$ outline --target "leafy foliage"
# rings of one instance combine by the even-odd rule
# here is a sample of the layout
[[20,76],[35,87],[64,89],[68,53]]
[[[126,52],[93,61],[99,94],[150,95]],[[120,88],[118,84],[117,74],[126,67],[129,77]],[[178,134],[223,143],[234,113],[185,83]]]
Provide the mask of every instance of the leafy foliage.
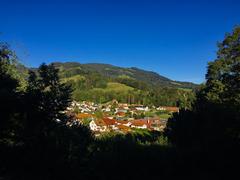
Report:
[[239,143],[240,121],[239,116],[240,118],[240,93],[239,89],[240,81],[240,27],[236,27],[232,34],[227,34],[223,42],[218,45],[219,49],[217,53],[217,59],[214,61],[209,63],[208,70],[206,77],[207,81],[197,94],[196,100],[193,106],[193,111],[188,111],[182,110],[171,119],[168,124],[167,132],[172,142],[182,146],[190,145],[197,146],[202,146],[204,147],[212,145],[228,145],[232,143],[235,145]]
[[9,48],[7,44],[1,44],[0,47],[0,100],[1,98],[0,105],[1,112],[0,115],[0,137],[2,137],[0,140],[0,144],[3,143],[12,143],[15,135],[15,129],[18,125],[19,124],[15,121],[18,116],[19,111],[18,110],[18,106],[20,105],[20,101],[18,97],[22,94],[18,92],[19,82],[16,76],[15,72],[15,63],[16,57],[13,52],[9,50]]
[[[90,130],[86,127],[82,126],[67,126],[66,124],[68,117],[61,112],[65,110],[71,100],[71,89],[68,85],[60,83],[57,70],[51,65],[42,64],[39,68],[38,76],[35,72],[29,71],[28,85],[25,90],[18,89],[20,84],[14,73],[18,71],[14,63],[15,59],[12,51],[5,45],[0,47],[0,95],[1,99],[0,104],[1,111],[0,116],[0,167],[1,177],[11,177],[11,179],[45,179],[49,177],[58,178],[64,178],[68,173],[81,167],[81,163],[88,153],[87,149],[88,145],[91,141],[92,137]],[[61,173],[56,173],[59,169]],[[72,166],[74,163],[74,169]]]

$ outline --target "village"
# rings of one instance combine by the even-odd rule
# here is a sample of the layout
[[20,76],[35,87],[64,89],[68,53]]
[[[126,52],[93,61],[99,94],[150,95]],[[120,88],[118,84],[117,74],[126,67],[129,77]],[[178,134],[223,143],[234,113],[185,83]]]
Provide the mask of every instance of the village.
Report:
[[113,101],[103,104],[98,104],[91,102],[84,101],[80,102],[73,101],[70,106],[66,109],[65,113],[73,118],[68,123],[69,126],[76,125],[84,125],[88,126],[93,133],[97,136],[101,134],[109,132],[124,133],[124,134],[133,131],[141,129],[143,130],[156,131],[163,131],[166,126],[167,121],[169,117],[171,117],[172,113],[180,111],[178,107],[171,107],[163,106],[157,107],[151,106],[151,107],[138,104],[134,104],[120,103],[114,99]]

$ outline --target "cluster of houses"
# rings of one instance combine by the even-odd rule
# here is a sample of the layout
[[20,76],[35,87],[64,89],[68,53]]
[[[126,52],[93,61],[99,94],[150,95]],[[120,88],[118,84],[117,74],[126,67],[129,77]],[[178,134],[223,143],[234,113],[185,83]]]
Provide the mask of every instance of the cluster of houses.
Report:
[[105,132],[110,132],[114,131],[115,132],[126,133],[134,130],[135,129],[146,129],[150,130],[161,131],[165,128],[167,121],[166,119],[161,119],[157,116],[149,117],[144,115],[149,111],[153,111],[153,109],[163,111],[175,112],[179,111],[177,107],[157,107],[159,108],[145,106],[137,104],[133,104],[129,105],[130,104],[119,103],[115,100],[105,104],[98,104],[90,102],[79,102],[73,101],[70,107],[67,108],[66,113],[70,113],[73,114],[73,120],[69,123],[87,124],[92,131],[98,134]]
[[84,101],[80,103],[81,102],[73,101],[72,100],[70,107],[67,107],[67,111],[72,111],[77,110],[77,111],[82,113],[87,112],[92,112],[96,111],[99,107],[100,106],[92,102],[88,102]]
[[106,118],[99,119],[95,120],[92,120],[89,125],[90,129],[95,132],[107,132],[111,131],[122,132],[128,132],[135,128],[138,129],[145,129],[159,131],[163,130],[166,124],[166,120],[154,119],[155,118],[149,119],[137,119],[129,121],[118,120],[112,119],[106,117]]

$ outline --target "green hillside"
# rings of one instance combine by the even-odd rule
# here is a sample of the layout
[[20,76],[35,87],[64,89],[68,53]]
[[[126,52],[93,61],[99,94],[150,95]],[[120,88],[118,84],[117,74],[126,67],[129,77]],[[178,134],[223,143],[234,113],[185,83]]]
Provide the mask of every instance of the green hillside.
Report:
[[[194,98],[194,90],[198,85],[188,82],[180,82],[171,80],[154,72],[144,70],[137,68],[127,68],[119,67],[107,64],[98,64],[94,63],[88,64],[82,64],[75,62],[69,62],[63,63],[55,62],[54,65],[59,71],[59,75],[61,79],[61,82],[67,83],[71,85],[73,89],[73,93],[72,94],[74,99],[79,101],[86,100],[103,103],[116,99],[120,102],[129,103],[138,103],[157,106],[161,105],[176,106],[190,106],[191,102]],[[18,70],[26,76],[27,67],[21,66]],[[31,70],[35,71],[37,69],[31,68]]]
[[109,82],[105,88],[94,88],[94,90],[101,90],[105,92],[112,92],[110,91],[119,92],[127,92],[132,90],[135,89],[131,87],[124,84],[123,84],[116,82]]
[[109,78],[128,78],[143,82],[149,85],[155,85],[165,87],[186,88],[187,88],[191,89],[196,87],[196,84],[195,84],[188,82],[182,82],[170,80],[170,79],[160,75],[158,73],[150,71],[143,70],[135,67],[127,68],[119,67],[107,64],[100,64],[96,63],[82,64],[75,62],[71,62],[61,63],[57,62],[53,64],[60,70],[60,74],[64,77],[72,76],[77,74],[90,73],[98,73],[102,76]]
[[55,62],[54,65],[59,71],[62,81],[71,84],[74,90],[73,93],[73,98],[76,100],[88,100],[98,102],[105,102],[113,100],[111,99],[116,99],[121,102],[133,103],[150,104],[158,106],[159,105],[168,105],[173,106],[190,105],[190,101],[194,98],[193,89],[197,87],[195,84],[187,82],[180,82],[171,80],[154,72],[142,70],[142,69],[132,67],[128,68],[119,67],[107,64],[100,64],[94,63],[86,64],[82,64],[75,62],[69,62],[63,63]]

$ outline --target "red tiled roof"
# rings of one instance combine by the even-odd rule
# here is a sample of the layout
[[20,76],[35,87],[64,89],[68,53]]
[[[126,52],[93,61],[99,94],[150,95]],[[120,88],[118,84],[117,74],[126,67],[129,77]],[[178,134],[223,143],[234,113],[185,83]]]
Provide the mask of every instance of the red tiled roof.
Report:
[[116,114],[120,116],[124,116],[126,114],[123,112],[117,112]]
[[153,124],[157,122],[159,122],[159,120],[157,119],[139,119],[131,121],[132,125],[137,126],[141,126],[146,125],[149,129],[152,125]]
[[126,121],[117,121],[117,123],[122,124],[126,124],[130,122]]
[[94,115],[86,113],[79,113],[74,116],[78,119],[89,118],[94,117]]
[[135,120],[131,121],[132,125],[137,126],[142,126],[146,124],[147,126],[146,122],[145,122],[142,120]]
[[130,128],[123,125],[117,125],[118,128],[123,131],[126,132],[130,130]]
[[115,119],[103,118],[104,123],[107,125],[115,125],[117,121]]
[[97,119],[99,120],[95,120],[95,124],[98,126],[106,126],[105,122],[103,120]]

